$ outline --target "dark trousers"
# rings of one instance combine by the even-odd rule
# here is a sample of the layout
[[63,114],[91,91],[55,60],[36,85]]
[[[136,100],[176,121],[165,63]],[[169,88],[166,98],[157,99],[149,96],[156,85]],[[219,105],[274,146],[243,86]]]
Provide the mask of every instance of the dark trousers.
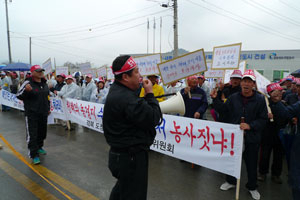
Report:
[[148,171],[148,152],[143,150],[136,153],[131,153],[123,152],[121,153],[110,150],[109,155],[109,168],[112,174],[117,180],[117,181],[111,192],[109,200],[146,200],[147,198]]
[[38,156],[38,149],[42,148],[43,146],[45,138],[46,140],[47,130],[47,119],[48,115],[36,114],[31,114],[27,116],[25,116],[26,130],[26,139],[28,144],[29,154],[31,158]]
[[[246,187],[249,190],[255,190],[257,187],[257,168],[258,158],[259,144],[247,143],[245,145],[245,149],[243,153],[243,158],[245,162],[247,170],[248,180]],[[226,177],[226,181],[231,184],[236,185],[236,178],[228,175]]]
[[293,199],[294,200],[300,200],[300,190],[296,189],[292,189]]
[[271,170],[272,175],[276,176],[280,176],[282,171],[283,159],[283,148],[281,143],[269,144],[262,143],[261,146],[261,156],[259,164],[259,173],[264,175],[268,173],[269,171],[269,163],[271,155],[272,149],[273,151],[273,160]]

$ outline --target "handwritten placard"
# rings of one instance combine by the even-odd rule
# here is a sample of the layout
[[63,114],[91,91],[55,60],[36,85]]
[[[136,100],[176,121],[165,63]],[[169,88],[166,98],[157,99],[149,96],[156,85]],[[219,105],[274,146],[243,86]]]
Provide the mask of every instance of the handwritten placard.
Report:
[[[230,81],[230,77],[234,70],[225,70],[224,79],[224,83],[229,83]],[[239,69],[243,75],[246,69],[246,61],[241,61],[243,62],[240,62],[239,67]]]
[[105,68],[107,69],[107,80],[113,80],[114,79],[114,75],[112,71],[112,68],[110,67]]
[[134,57],[134,59],[137,64],[139,68],[139,71],[142,76],[152,75],[155,74],[159,74],[159,70],[158,69],[157,64],[161,63],[161,55],[159,54],[153,54],[153,55],[138,57]]
[[255,77],[256,75],[256,80],[257,90],[267,95],[267,91],[266,89],[267,85],[268,85],[272,82],[269,80],[261,74],[256,70],[254,68]]
[[97,69],[97,73],[98,77],[104,77],[105,76],[106,78],[107,74],[106,67],[102,67]]
[[69,74],[68,69],[68,67],[66,66],[57,66],[56,69],[56,75],[64,74],[67,75]]
[[213,54],[212,65],[212,69],[237,69],[239,65],[240,55],[241,47],[241,43],[237,43],[239,44],[226,45],[224,46],[214,47]]
[[51,58],[50,58],[42,64],[42,68],[46,71],[44,73],[45,75],[51,73],[52,71]]
[[215,70],[211,69],[211,67],[212,63],[208,62],[207,64],[206,62],[207,68],[208,69],[204,74],[205,78],[223,78],[224,76],[225,71],[223,70]]
[[165,85],[177,80],[183,79],[184,78],[207,70],[206,62],[203,49],[198,50],[176,58],[159,64],[158,65],[162,80],[164,84]]
[[82,75],[92,74],[91,65],[88,61],[87,63],[83,63],[79,65],[80,71],[81,71]]

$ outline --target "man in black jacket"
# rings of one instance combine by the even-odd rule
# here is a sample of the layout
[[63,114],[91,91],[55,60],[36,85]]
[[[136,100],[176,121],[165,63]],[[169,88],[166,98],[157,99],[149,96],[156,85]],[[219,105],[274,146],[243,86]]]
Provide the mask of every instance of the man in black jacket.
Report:
[[27,139],[29,151],[29,154],[32,159],[34,164],[39,164],[40,162],[39,154],[46,154],[46,151],[42,148],[46,137],[47,129],[47,118],[50,111],[49,92],[48,86],[44,77],[43,70],[39,65],[35,65],[31,67],[32,77],[25,80],[25,81],[20,88],[16,96],[18,99],[23,100],[24,104]]
[[110,200],[120,199],[125,200],[145,200],[147,196],[148,168],[148,150],[154,139],[156,134],[155,128],[161,121],[162,116],[158,102],[154,97],[152,87],[151,81],[143,79],[142,84],[145,91],[145,98],[139,98],[141,76],[138,68],[132,57],[128,56],[119,56],[113,61],[112,69],[115,76],[115,81],[112,85],[108,94],[104,108],[103,123],[104,134],[107,141],[111,148],[109,152],[109,168],[113,176],[118,179],[116,184],[112,190]]
[[65,84],[65,81],[64,83],[66,76],[66,75],[62,73],[63,74],[60,74],[56,76],[57,84],[56,83],[55,87],[50,88],[50,91],[56,94],[57,96],[57,92],[60,91]]
[[[241,85],[242,91],[232,94],[224,104],[220,99],[216,98],[217,96],[217,92],[215,89],[211,94],[213,99],[213,103],[216,110],[221,114],[226,117],[225,122],[235,124],[240,124],[240,129],[244,131],[244,135],[245,149],[243,153],[243,157],[245,161],[247,169],[248,178],[248,182],[246,186],[250,193],[253,199],[260,200],[260,193],[256,190],[257,186],[257,170],[258,154],[261,137],[261,133],[265,126],[268,119],[266,105],[264,97],[253,90],[256,81],[254,73],[252,70],[247,70],[244,74],[242,78]],[[236,178],[227,175],[225,183],[221,185],[220,190],[228,190],[236,186]]]

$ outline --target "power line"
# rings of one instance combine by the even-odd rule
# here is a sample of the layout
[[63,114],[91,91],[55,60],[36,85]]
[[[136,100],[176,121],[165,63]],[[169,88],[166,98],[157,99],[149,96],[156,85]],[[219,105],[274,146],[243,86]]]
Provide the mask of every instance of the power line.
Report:
[[[249,21],[256,25],[254,25],[247,23],[244,22],[240,20],[224,14],[218,12],[209,8],[199,4],[190,0],[185,0],[193,4],[203,8],[212,12],[216,14],[230,19],[245,25],[262,31],[267,33],[281,37],[292,41],[299,42],[300,42],[300,39],[295,37],[290,36],[277,31],[269,27],[267,27],[265,26],[252,21],[244,17],[242,17],[238,15],[224,9],[219,7],[214,4],[206,2],[203,0],[205,3],[210,4],[217,8],[222,10],[223,11],[242,19]],[[272,30],[273,32],[269,31]],[[260,27],[265,27],[263,28]]]
[[[293,25],[300,26],[300,23],[277,12],[262,5],[254,1],[251,1],[251,3],[245,0],[243,0],[243,2],[263,12],[279,19],[285,22],[289,23]],[[258,5],[255,5],[256,4]]]
[[[165,10],[157,12],[152,13],[138,17],[133,18],[117,22],[115,22],[110,24],[106,24],[92,28],[88,29],[91,30],[95,30],[95,29],[97,30],[92,32],[95,32],[104,30],[105,27],[109,28],[109,26],[112,26],[126,23],[131,22],[136,20],[141,19],[145,17],[161,13],[166,12],[170,9],[166,10]],[[74,34],[82,32],[86,32],[88,30],[86,29],[83,30],[73,31],[57,34],[44,35],[36,36],[32,36],[36,38],[51,37],[72,37],[66,34]]]
[[[119,29],[119,30],[104,34],[100,35],[99,35],[88,37],[78,39],[70,40],[63,41],[57,42],[55,43],[62,43],[71,42],[85,40],[96,38],[97,38],[113,34],[125,31],[133,28],[147,24],[147,22],[142,22],[144,23],[137,24],[133,26],[128,27],[123,29]],[[163,16],[161,17],[164,17],[169,16],[167,15]]]
[[70,28],[66,29],[57,30],[53,31],[39,32],[23,32],[21,33],[29,34],[34,35],[32,34],[48,33],[48,34],[51,33],[61,32],[79,29],[85,27],[87,28],[95,25],[107,22],[112,21],[114,20],[122,17],[131,15],[135,13],[141,12],[141,11],[155,7],[157,6],[155,5],[153,6],[148,7],[141,9],[140,9],[136,11],[131,12],[123,15],[106,20],[92,24],[88,25],[86,25],[75,27]]
[[293,5],[289,5],[289,4],[281,0],[279,0],[279,2],[287,6],[288,7],[293,9],[299,12],[300,12],[300,9]]

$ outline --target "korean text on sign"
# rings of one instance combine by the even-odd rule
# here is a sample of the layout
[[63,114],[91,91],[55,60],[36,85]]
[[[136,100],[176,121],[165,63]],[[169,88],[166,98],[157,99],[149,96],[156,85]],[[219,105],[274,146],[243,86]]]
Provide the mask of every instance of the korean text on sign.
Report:
[[239,64],[241,47],[241,43],[237,44],[229,45],[224,46],[214,47],[213,57],[212,64],[212,69],[234,69],[238,68]]

